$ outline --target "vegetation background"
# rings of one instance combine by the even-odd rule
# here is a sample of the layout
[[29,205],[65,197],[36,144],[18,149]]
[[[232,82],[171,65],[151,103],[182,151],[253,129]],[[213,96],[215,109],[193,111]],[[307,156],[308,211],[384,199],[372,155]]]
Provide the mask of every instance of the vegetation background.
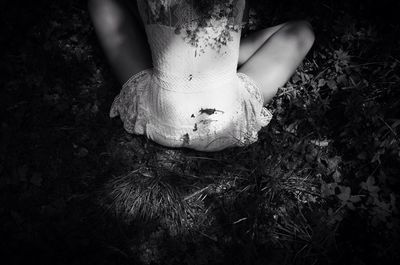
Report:
[[386,0],[347,1],[311,0],[252,1],[250,31],[294,19],[308,19],[314,27],[317,41],[308,57],[271,103],[275,119],[259,133],[259,142],[247,148],[239,148],[208,154],[185,150],[169,150],[140,137],[126,134],[118,120],[110,120],[108,114],[111,102],[120,88],[101,51],[87,13],[86,1],[72,0],[48,0],[26,1],[0,1],[0,85],[1,142],[0,147],[0,248],[3,264],[284,264],[398,264],[400,254],[398,202],[399,198],[400,156],[399,140],[400,126],[400,32],[398,20],[399,2]]

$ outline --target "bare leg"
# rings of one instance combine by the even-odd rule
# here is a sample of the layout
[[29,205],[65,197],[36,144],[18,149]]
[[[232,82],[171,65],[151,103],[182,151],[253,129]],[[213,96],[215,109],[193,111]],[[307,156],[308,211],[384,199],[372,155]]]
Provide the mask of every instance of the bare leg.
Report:
[[283,27],[286,23],[284,23],[279,25],[259,30],[251,33],[247,36],[246,37],[241,39],[239,51],[239,55],[238,68],[240,68],[267,40],[277,31]]
[[152,61],[150,48],[141,22],[139,17],[136,17],[128,11],[127,7],[121,4],[121,1],[115,0],[89,0],[88,5],[90,14],[97,34],[104,51],[114,71],[121,83],[125,83],[131,76],[145,69],[152,67]]
[[278,88],[286,83],[287,81],[304,58],[312,46],[315,38],[312,29],[308,22],[303,21],[287,22],[280,25],[255,32],[242,39],[239,52],[239,67],[238,72],[242,72],[251,77],[260,88],[264,97],[264,104],[268,103],[276,93]]

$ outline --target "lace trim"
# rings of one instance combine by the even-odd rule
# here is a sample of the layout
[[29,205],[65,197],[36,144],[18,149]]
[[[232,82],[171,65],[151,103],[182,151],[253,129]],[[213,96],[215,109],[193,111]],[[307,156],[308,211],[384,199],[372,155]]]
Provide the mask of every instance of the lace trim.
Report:
[[145,130],[146,122],[146,118],[142,116],[144,112],[141,109],[143,104],[141,95],[145,86],[138,85],[142,83],[142,78],[152,73],[150,67],[135,74],[131,77],[124,83],[120,92],[115,98],[111,106],[109,117],[113,118],[119,115],[124,125],[124,129],[130,133],[144,134]]
[[251,86],[246,86],[247,91],[255,97],[259,103],[263,106],[261,110],[261,114],[260,118],[263,125],[261,126],[265,126],[268,125],[273,117],[273,115],[264,105],[263,107],[264,102],[264,98],[262,92],[261,94],[261,90],[254,80],[247,75],[243,73],[237,72],[238,76],[246,80],[250,85]]
[[[270,122],[273,116],[271,112],[267,108],[263,106],[263,97],[261,91],[253,79],[249,76],[243,73],[237,73],[244,84],[246,91],[251,98],[248,100],[244,100],[242,106],[242,110],[247,118],[245,123],[238,122],[238,128],[240,128],[240,132],[239,145],[244,146],[250,145],[258,140],[258,133],[261,128],[267,126]],[[245,94],[243,98],[246,98]]]
[[147,68],[135,74],[128,79],[122,86],[122,88],[128,87],[133,85],[133,84],[137,83],[139,78],[143,77],[144,75],[148,74],[148,71],[150,71],[154,68],[150,67],[152,68]]
[[245,73],[237,72],[238,76],[245,80],[245,82],[249,83],[250,85],[251,86],[246,86],[246,88],[249,93],[254,95],[254,96],[261,105],[263,105],[263,101],[264,101],[262,93],[259,91],[261,91],[259,86],[255,83],[255,81],[246,74]]

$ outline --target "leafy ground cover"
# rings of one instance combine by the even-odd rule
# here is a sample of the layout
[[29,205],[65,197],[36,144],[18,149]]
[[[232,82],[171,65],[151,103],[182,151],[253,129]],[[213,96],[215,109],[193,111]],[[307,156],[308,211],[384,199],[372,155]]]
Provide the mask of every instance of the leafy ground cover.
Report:
[[1,55],[1,99],[0,192],[1,250],[9,254],[4,256],[5,264],[20,264],[30,262],[61,264],[381,264],[395,264],[399,259],[399,226],[398,205],[400,148],[399,27],[396,23],[396,3],[367,1],[306,1],[252,2],[251,26],[252,30],[294,19],[306,18],[313,24],[317,38],[313,49],[288,83],[280,91],[270,106],[274,114],[272,123],[259,133],[259,142],[247,148],[239,148],[208,154],[185,150],[166,149],[145,139],[125,133],[119,120],[109,120],[108,113],[111,101],[121,88],[110,70],[99,47],[87,14],[85,1],[41,1],[24,3],[7,1],[0,4],[3,32],[0,45],[6,52]]

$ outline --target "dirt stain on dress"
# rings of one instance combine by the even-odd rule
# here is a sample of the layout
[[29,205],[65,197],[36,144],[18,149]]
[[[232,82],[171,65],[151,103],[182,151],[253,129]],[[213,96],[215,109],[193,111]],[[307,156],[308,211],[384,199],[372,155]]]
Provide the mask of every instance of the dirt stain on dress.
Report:
[[189,134],[187,133],[182,136],[183,143],[184,145],[188,145],[190,141]]
[[215,109],[216,108],[210,109],[212,108],[208,108],[204,109],[202,107],[199,111],[200,114],[204,114],[211,115],[215,114],[217,112],[224,113],[224,111]]

